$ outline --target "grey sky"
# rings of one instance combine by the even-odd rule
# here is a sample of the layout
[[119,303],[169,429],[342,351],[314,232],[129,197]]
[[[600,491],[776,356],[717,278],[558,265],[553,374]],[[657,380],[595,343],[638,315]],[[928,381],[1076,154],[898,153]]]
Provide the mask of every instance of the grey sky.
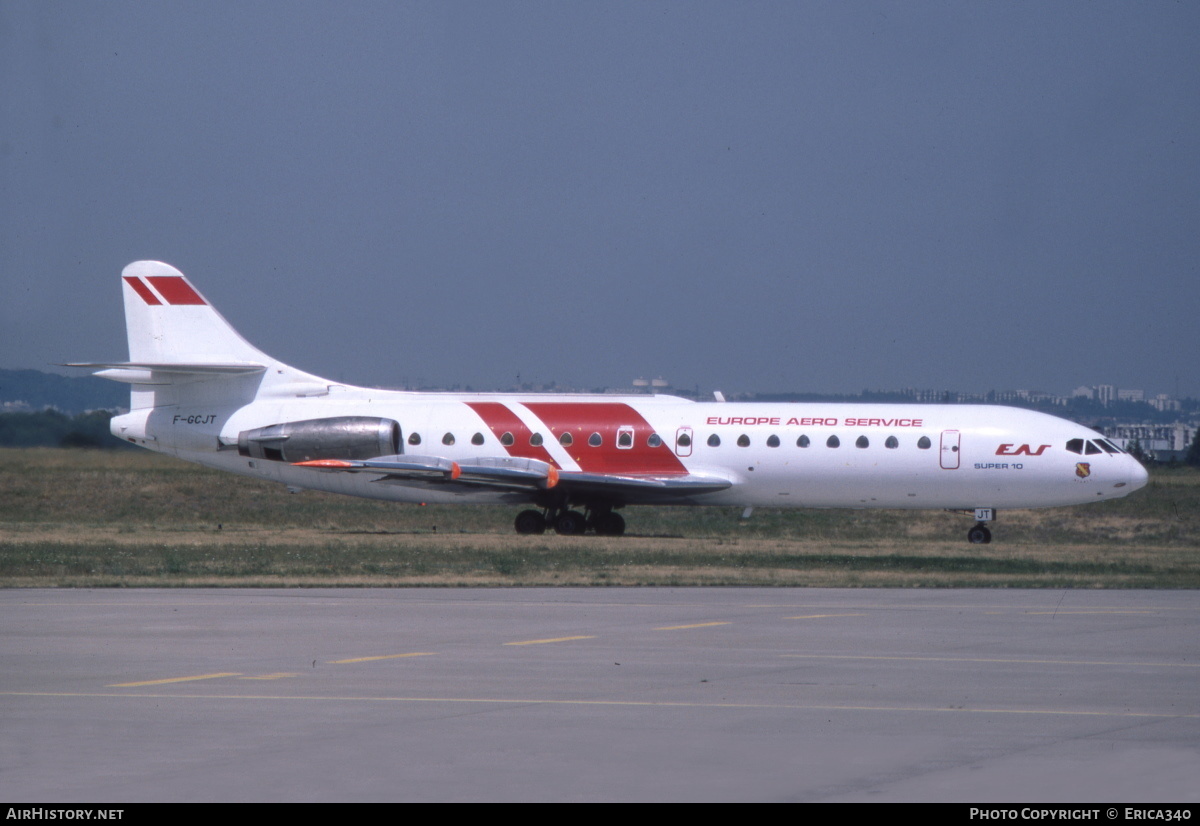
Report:
[[516,377],[584,386],[625,385],[639,374],[701,389],[841,391],[904,386],[1064,391],[1095,382],[1200,397],[1200,49],[1200,3],[535,2],[0,2],[0,367],[46,367],[53,362],[125,358],[118,271],[131,260],[155,257],[180,267],[252,343],[302,369],[353,383],[506,386]]

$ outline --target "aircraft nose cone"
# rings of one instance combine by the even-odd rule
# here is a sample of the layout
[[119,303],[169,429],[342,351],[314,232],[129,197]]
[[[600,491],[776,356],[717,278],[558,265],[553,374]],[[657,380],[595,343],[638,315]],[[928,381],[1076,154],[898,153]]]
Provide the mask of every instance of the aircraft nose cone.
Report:
[[1136,490],[1142,488],[1147,484],[1149,476],[1145,467],[1135,459],[1130,457],[1133,466],[1131,466],[1129,484],[1132,490]]

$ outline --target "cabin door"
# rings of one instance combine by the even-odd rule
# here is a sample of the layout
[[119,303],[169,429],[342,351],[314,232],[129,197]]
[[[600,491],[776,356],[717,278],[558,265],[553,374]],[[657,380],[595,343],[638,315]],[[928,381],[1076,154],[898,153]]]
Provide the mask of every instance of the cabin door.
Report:
[[691,427],[685,426],[678,428],[675,440],[675,451],[678,456],[683,457],[687,457],[691,455],[692,449],[692,442],[693,436]]
[[942,431],[940,447],[940,464],[943,469],[958,469],[960,465],[960,432],[956,430]]

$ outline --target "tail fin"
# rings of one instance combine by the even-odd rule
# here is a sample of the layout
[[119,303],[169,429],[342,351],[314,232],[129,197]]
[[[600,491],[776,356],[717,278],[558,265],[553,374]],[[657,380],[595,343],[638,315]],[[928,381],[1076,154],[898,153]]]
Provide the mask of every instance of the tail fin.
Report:
[[122,277],[130,362],[144,364],[220,364],[265,366],[273,360],[243,339],[233,328],[191,284],[179,270],[165,263],[154,261],[137,261],[124,268]]
[[[69,366],[103,368],[95,375],[132,384],[131,409],[177,404],[197,392],[196,384],[226,379],[226,392],[216,393],[232,403],[248,401],[268,389],[307,396],[329,383],[277,361],[248,343],[175,267],[156,261],[137,261],[126,266],[121,274],[130,358],[128,362],[74,364]],[[199,394],[212,399],[214,389],[208,386]]]

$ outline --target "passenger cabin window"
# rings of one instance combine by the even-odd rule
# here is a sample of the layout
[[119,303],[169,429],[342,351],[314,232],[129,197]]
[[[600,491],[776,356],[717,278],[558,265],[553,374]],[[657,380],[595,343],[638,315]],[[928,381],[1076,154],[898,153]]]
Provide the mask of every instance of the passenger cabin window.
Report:
[[768,447],[775,448],[780,447],[780,438],[776,435],[772,435],[768,438],[766,443]]
[[747,434],[741,434],[737,440],[737,445],[740,447],[748,447],[750,444],[750,440]]
[[445,445],[453,445],[455,442],[455,438],[452,433],[447,432],[443,437],[442,442]]
[[417,445],[421,444],[421,438],[419,434],[415,432],[409,434],[408,444],[413,445]]
[[471,443],[477,446],[484,444],[484,436],[480,433],[477,432],[472,436]]
[[514,435],[510,432],[505,432],[501,437],[500,441],[502,445],[506,446],[510,446],[514,444],[515,440]]
[[808,448],[811,443],[809,437],[806,435],[801,435],[797,441],[797,446],[801,448]]
[[658,447],[662,445],[662,439],[658,434],[654,433],[648,437],[647,442],[648,446],[654,448]]
[[569,432],[565,432],[560,435],[559,440],[561,445],[565,446],[569,446],[573,444],[573,437]]
[[685,433],[680,433],[677,437],[677,446],[685,448],[691,446],[691,438],[689,434]]
[[895,449],[899,447],[899,442],[896,436],[889,436],[885,442],[885,447],[889,449]]
[[856,441],[856,447],[862,449],[869,447],[869,440],[865,435],[861,435]]
[[593,432],[589,437],[588,444],[593,447],[599,447],[602,443],[602,439],[601,435],[597,432]]
[[840,442],[839,438],[835,435],[831,435],[827,440],[826,445],[830,448],[837,448],[840,446]]
[[532,446],[541,446],[543,443],[543,439],[542,434],[538,433],[533,433],[529,439],[529,444]]
[[719,436],[716,434],[711,434],[706,443],[711,447],[718,447],[721,443]]
[[932,444],[930,439],[926,436],[921,436],[917,443],[918,448],[923,449],[930,449]]
[[621,431],[618,436],[617,445],[620,448],[630,448],[633,444],[633,434],[628,431]]

